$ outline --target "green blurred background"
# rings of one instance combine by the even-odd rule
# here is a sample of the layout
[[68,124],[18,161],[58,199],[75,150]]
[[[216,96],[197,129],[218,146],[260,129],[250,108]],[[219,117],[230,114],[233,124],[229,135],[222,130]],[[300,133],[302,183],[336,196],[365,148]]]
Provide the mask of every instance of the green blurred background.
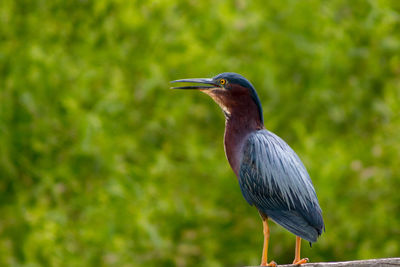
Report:
[[[223,71],[239,72],[255,85],[263,105],[266,127],[286,140],[297,152],[307,167],[312,178],[324,213],[326,231],[311,249],[304,241],[302,254],[314,261],[332,261],[400,256],[400,1],[294,0],[270,1],[123,1],[24,1],[2,0],[0,4],[0,266],[234,266],[259,264],[262,246],[262,223],[256,210],[243,199],[236,179],[225,158],[223,144],[224,118],[218,107],[205,94],[169,90],[169,81],[180,78],[211,77]],[[293,260],[295,236],[273,223],[271,231],[270,259],[287,264]]]

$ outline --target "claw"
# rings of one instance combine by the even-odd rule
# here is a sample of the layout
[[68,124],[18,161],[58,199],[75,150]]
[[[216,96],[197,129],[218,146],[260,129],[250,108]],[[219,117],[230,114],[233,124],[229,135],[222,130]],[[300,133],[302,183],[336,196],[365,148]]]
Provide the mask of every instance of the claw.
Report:
[[261,266],[269,266],[276,267],[277,265],[275,261],[271,261],[270,263],[261,263],[260,267]]
[[309,262],[309,259],[307,258],[303,258],[303,259],[296,261],[297,260],[293,261],[294,266],[295,265],[299,265]]

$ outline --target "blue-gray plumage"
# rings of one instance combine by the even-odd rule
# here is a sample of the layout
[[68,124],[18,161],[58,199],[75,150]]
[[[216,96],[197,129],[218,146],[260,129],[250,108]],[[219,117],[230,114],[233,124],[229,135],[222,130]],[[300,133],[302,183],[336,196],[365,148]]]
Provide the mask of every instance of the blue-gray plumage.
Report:
[[294,234],[303,238],[311,242],[316,242],[317,238],[321,233],[324,226],[321,210],[318,203],[317,197],[310,178],[303,164],[294,151],[280,138],[274,134],[266,130],[259,130],[249,135],[243,150],[243,157],[240,165],[239,178],[239,182],[242,193],[249,204],[255,206],[270,218]]
[[234,73],[222,73],[212,78],[192,79],[177,80],[172,82],[188,82],[202,84],[197,86],[190,86],[174,87],[174,89],[197,89],[209,95],[223,110],[226,120],[224,142],[226,155],[229,162],[238,179],[241,190],[244,197],[250,205],[254,205],[258,210],[263,220],[264,232],[264,245],[261,266],[276,266],[275,262],[267,263],[267,257],[269,234],[268,217],[297,236],[294,265],[305,263],[309,259],[300,259],[300,244],[302,238],[314,243],[324,228],[322,213],[314,188],[306,169],[297,155],[282,139],[265,129],[261,104],[255,89],[251,83],[241,75]]

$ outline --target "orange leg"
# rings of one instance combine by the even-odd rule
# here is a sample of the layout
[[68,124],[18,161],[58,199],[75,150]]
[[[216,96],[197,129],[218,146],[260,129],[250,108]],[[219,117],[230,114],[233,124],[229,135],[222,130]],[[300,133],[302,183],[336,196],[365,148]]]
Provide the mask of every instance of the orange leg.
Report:
[[263,223],[264,242],[262,256],[261,266],[276,266],[276,264],[273,260],[269,263],[267,263],[268,250],[269,236],[270,235],[268,223],[268,218],[266,218],[262,217]]
[[293,264],[299,265],[302,264],[306,263],[310,260],[307,258],[300,259],[300,254],[301,242],[301,238],[298,236],[296,236],[296,243],[295,254],[295,258],[293,262]]

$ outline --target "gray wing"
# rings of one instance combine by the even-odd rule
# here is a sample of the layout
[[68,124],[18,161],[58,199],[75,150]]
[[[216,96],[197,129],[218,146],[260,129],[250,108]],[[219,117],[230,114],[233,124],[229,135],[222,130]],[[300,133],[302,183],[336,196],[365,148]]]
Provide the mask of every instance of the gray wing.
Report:
[[280,138],[274,134],[266,130],[261,130],[249,135],[248,139],[244,146],[242,159],[239,174],[239,183],[243,195],[250,205],[255,205],[260,211],[291,232],[311,242],[315,242],[324,228],[322,214],[314,188],[310,178],[304,166],[299,158],[293,150]]

